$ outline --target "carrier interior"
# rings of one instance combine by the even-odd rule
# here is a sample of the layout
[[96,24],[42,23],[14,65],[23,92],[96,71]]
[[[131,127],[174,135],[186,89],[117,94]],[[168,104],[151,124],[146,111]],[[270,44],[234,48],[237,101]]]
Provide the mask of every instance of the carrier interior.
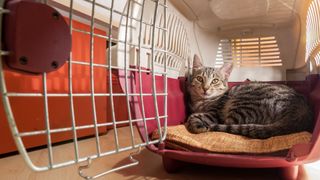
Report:
[[[182,20],[188,35],[189,50],[185,65],[180,71],[179,76],[183,77],[191,71],[192,62],[194,54],[198,54],[201,58],[205,66],[220,68],[224,62],[235,64],[229,80],[232,86],[248,80],[255,81],[262,81],[274,83],[282,83],[292,87],[309,99],[311,104],[313,104],[315,109],[315,126],[320,123],[317,121],[318,111],[317,98],[315,95],[317,91],[317,80],[319,69],[319,2],[315,2],[298,0],[266,0],[258,1],[246,0],[242,1],[232,0],[221,1],[217,0],[202,0],[198,1],[187,0],[183,1],[169,1],[174,6],[170,10]],[[170,105],[170,97],[172,103],[178,99],[173,97],[169,94],[169,115],[179,117],[176,112],[182,112],[181,117],[184,112],[180,106]],[[175,125],[183,123],[185,119],[173,120],[169,117],[168,125]],[[177,92],[170,85],[168,91]],[[317,138],[315,134],[312,141],[315,142]],[[151,128],[147,130],[150,133],[155,129]],[[177,96],[182,95],[178,93],[173,96]],[[318,133],[318,127],[314,130]],[[178,110],[170,110],[174,108]]]
[[[313,73],[317,73],[318,62],[316,60],[309,68],[307,62],[312,59],[310,56],[314,45],[311,39],[316,37],[310,37],[306,29],[310,29],[311,23],[307,23],[307,12],[310,1],[294,0],[266,0],[258,1],[246,0],[242,1],[230,0],[225,1],[211,0],[203,0],[197,1],[187,0],[185,1],[172,1],[176,8],[187,22],[188,29],[195,32],[190,32],[190,40],[191,54],[195,53],[200,54],[205,64],[209,66],[218,67],[224,62],[228,62],[233,61],[236,66],[233,71],[229,81],[243,81],[247,79],[261,81],[273,81],[304,80],[309,71]],[[308,15],[308,19],[319,19],[316,14]]]

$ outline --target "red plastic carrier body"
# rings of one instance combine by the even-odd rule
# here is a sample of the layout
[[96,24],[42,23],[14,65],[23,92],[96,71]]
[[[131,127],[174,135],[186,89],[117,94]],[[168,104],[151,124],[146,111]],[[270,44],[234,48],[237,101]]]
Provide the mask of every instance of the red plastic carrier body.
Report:
[[[192,152],[168,149],[165,147],[165,143],[158,146],[152,145],[146,146],[149,150],[162,156],[164,167],[168,172],[175,171],[177,167],[185,162],[209,165],[224,167],[249,168],[273,168],[282,167],[284,170],[285,177],[293,177],[297,171],[299,165],[312,162],[320,159],[320,141],[319,137],[320,129],[320,119],[319,115],[320,105],[320,82],[319,75],[309,75],[305,81],[285,81],[269,82],[272,83],[278,83],[285,84],[293,88],[306,97],[314,107],[315,117],[314,122],[315,124],[311,142],[307,144],[297,144],[290,149],[286,157],[273,156],[245,155],[224,154],[218,153]],[[173,79],[168,77],[168,118],[167,120],[168,126],[178,125],[184,123],[187,115],[186,110],[186,104],[184,96],[185,88],[185,78]],[[147,139],[146,134],[150,135],[155,130],[158,128],[157,124],[153,121],[147,122],[147,129],[145,129],[143,123],[138,123],[139,132],[144,142]],[[143,87],[142,88],[144,93],[152,93],[152,76],[149,74],[142,73],[143,83]],[[145,116],[148,117],[154,114],[153,99],[145,97],[144,99]],[[141,109],[141,102],[137,98],[133,106],[136,118],[142,118]],[[156,81],[157,93],[161,93],[164,88],[163,78],[159,76],[156,76]],[[161,116],[164,112],[164,100],[160,98],[158,99],[159,115]],[[139,87],[132,84],[132,90],[139,92]],[[230,82],[229,85],[231,87],[242,82]],[[135,76],[137,83],[138,81],[138,76]]]

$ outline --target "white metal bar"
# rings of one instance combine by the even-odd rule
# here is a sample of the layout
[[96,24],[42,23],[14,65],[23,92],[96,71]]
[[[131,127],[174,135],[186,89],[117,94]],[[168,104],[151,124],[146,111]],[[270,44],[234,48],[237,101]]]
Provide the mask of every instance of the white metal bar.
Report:
[[95,6],[95,0],[92,1],[92,6],[90,30],[90,77],[91,93],[92,109],[94,126],[95,128],[95,135],[96,145],[98,156],[100,156],[101,152],[100,146],[99,133],[97,125],[97,119],[95,102],[95,98],[94,93],[95,93],[94,80],[94,65],[93,67],[94,59],[94,39],[93,35],[94,29],[94,24]]
[[[167,33],[165,30],[164,35],[164,52],[165,50],[164,57],[164,75],[163,73],[164,79],[164,93],[166,94],[164,98],[164,117],[163,138],[160,142],[164,141],[166,137],[167,133],[167,107],[168,101],[167,103],[168,95],[168,88],[167,71],[167,37]],[[167,28],[167,6],[165,6],[164,11],[164,28]],[[167,5],[167,0],[164,0],[164,4]]]
[[[107,65],[103,64],[97,64],[93,63],[93,66],[98,67],[110,68],[108,67],[112,68],[111,69],[124,70],[124,67],[112,66]],[[75,64],[85,65],[90,66],[90,63],[77,60],[73,60],[72,63]],[[130,68],[128,67],[127,69],[128,71],[139,72],[139,69]],[[141,72],[151,73],[151,70],[147,70],[141,69]],[[165,74],[163,72],[159,72],[155,71],[155,74],[157,75],[161,75]]]
[[48,156],[49,168],[51,169],[53,165],[53,155],[52,150],[51,135],[50,128],[49,111],[48,103],[47,88],[47,82],[46,73],[43,73],[43,93],[44,101],[45,123],[47,138]]
[[[119,150],[119,146],[118,133],[117,133],[115,113],[113,96],[114,96],[113,92],[112,75],[112,70],[111,63],[112,59],[111,50],[111,42],[110,40],[108,41],[109,47],[108,56],[108,60],[109,78],[109,85],[110,99],[111,111],[112,123],[114,131],[114,140],[117,152]],[[111,3],[110,17],[109,30],[109,36],[111,37],[112,32],[112,28],[114,5],[114,0],[112,0]]]
[[[93,36],[98,37],[109,40],[112,42],[116,43],[120,43],[125,44],[125,42],[121,40],[110,37],[110,36],[98,34],[97,33],[93,33]],[[82,30],[84,29],[73,28],[72,30],[76,32],[82,33],[85,34],[90,34],[90,32],[88,31]],[[156,28],[159,29],[163,31],[166,31],[166,29],[159,27]],[[133,44],[130,42],[128,42],[128,46],[129,45],[135,46],[135,44]],[[151,48],[145,45],[142,47],[146,48],[150,48],[149,49]],[[132,26],[131,28],[133,28]]]
[[[171,45],[169,45],[169,52],[168,50],[164,53],[166,53],[171,56],[173,56],[178,60],[181,62],[183,62],[185,61],[187,57],[180,56],[176,54],[176,50],[178,50],[173,48],[176,48],[173,41],[177,38],[173,38],[177,35],[173,36],[171,36],[171,39],[169,36],[169,41],[171,42]],[[139,45],[128,42],[124,45],[129,45],[137,48]],[[140,50],[141,48],[151,50],[151,47],[147,45],[141,45]],[[103,35],[93,34],[99,37],[109,39],[107,40],[111,39],[106,36]],[[165,51],[163,49],[155,48],[155,51],[159,52],[163,52]],[[76,31],[77,31],[88,34],[89,32],[77,29]],[[114,42],[125,43],[124,41],[116,40],[111,40]],[[174,21],[178,19],[174,17],[174,19],[170,22],[175,25],[178,23],[173,23]],[[113,66],[113,68],[120,69],[124,69],[121,67],[117,67]],[[77,62],[80,64],[87,64],[84,62]],[[102,67],[107,65],[95,65],[97,66],[101,66]],[[177,33],[174,30],[170,30],[176,33],[172,33],[175,34]],[[129,70],[133,70],[134,72],[134,69],[130,69],[129,67]],[[151,31],[150,33],[152,33]],[[168,68],[170,68],[169,66]]]
[[79,175],[84,178],[87,179],[95,179],[106,175],[113,172],[117,171],[134,166],[139,164],[139,161],[133,158],[134,155],[138,155],[141,151],[141,146],[140,146],[137,152],[130,153],[129,157],[129,161],[130,159],[131,163],[127,164],[117,167],[111,169],[106,171],[93,176],[88,176],[83,173],[83,169],[88,169],[90,166],[92,162],[92,159],[89,158],[87,159],[88,163],[87,165],[81,166],[78,169]]
[[[87,157],[81,158],[80,157],[79,162],[82,162],[87,161],[88,158],[93,159],[91,160],[98,158],[98,157],[102,157],[112,155],[120,152],[124,152],[130,150],[132,150],[132,146],[126,146],[128,147],[119,148],[119,151],[113,150],[104,152],[99,155],[101,156],[94,155]],[[71,165],[77,162],[73,161],[75,160],[72,160],[58,164],[53,165],[53,168],[59,168]],[[147,145],[146,143],[142,143],[140,144],[135,146],[135,148],[138,148],[143,147]],[[154,140],[149,142],[151,143],[149,144],[155,144],[159,143],[159,140]],[[42,167],[38,169],[41,171],[49,170],[48,169],[48,167]]]
[[[72,131],[74,127],[75,130],[82,130],[87,129],[94,128],[94,127],[93,123],[92,125],[86,125],[71,127],[59,128],[55,129],[51,129],[50,132],[51,134],[64,132],[71,131]],[[32,136],[46,134],[46,130],[40,130],[36,131],[26,132],[17,133],[16,136],[19,137]],[[128,120],[121,120],[123,121],[118,121],[114,123],[113,122],[101,123],[97,123],[97,127],[104,127],[116,125],[127,124],[131,121]],[[147,118],[142,118],[130,120],[134,123],[141,121],[151,121],[157,119],[154,117],[151,117]],[[163,119],[168,117],[167,116],[159,116],[159,119]]]
[[[105,39],[112,42],[116,43],[120,43],[125,44],[125,41],[124,41],[117,39],[112,38],[108,36],[99,34],[93,33],[93,36]],[[90,32],[83,30],[75,28],[73,28],[73,31],[79,32],[84,34],[88,34],[89,36]],[[151,50],[151,46],[148,46],[148,44],[144,44],[140,46],[142,47],[140,48],[147,49]],[[134,47],[138,47],[138,45],[130,42],[126,42],[128,43],[125,45],[129,45]]]
[[[134,21],[140,22],[144,24],[149,26],[153,26],[153,24],[151,23],[146,22],[141,19],[138,19],[134,17],[130,16],[128,12],[126,14],[113,9],[113,12],[126,18],[127,19],[136,20]],[[98,3],[96,3],[96,5],[106,10],[111,11],[112,8],[110,8],[102,4]],[[155,27],[158,29],[165,30],[164,28],[157,26]],[[134,1],[131,1],[135,4],[137,4],[142,5]],[[91,0],[90,0],[85,0],[83,1],[92,2]]]
[[128,34],[127,36],[128,30],[129,16],[130,12],[131,0],[128,0],[127,9],[127,14],[125,28],[125,37],[124,54],[124,65],[125,71],[124,69],[125,75],[125,87],[126,101],[128,114],[129,122],[131,137],[131,142],[133,147],[135,146],[134,139],[134,135],[132,123],[131,111],[128,92],[128,78],[127,61],[127,50]]
[[[88,158],[95,159],[99,157],[102,157],[112,155],[120,152],[124,152],[132,149],[132,146],[128,146],[128,147],[119,148],[119,151],[111,150],[113,151],[107,151],[100,154],[100,156],[96,155],[97,154],[88,157],[80,158],[78,162],[77,162],[74,160],[67,161],[57,164],[53,164],[52,168],[54,169],[69,166],[76,163],[80,163],[86,161]],[[29,165],[34,171],[45,171],[49,170],[49,167],[47,166],[37,167],[33,165],[27,154],[27,152],[25,152],[26,156],[27,159],[25,159],[26,161]],[[137,144],[135,148],[143,147],[147,145],[146,143],[142,143],[138,145]],[[155,144],[159,143],[159,140],[153,140],[155,141],[151,141],[150,144]],[[29,161],[26,160],[28,159]]]
[[[72,125],[73,141],[75,154],[75,158],[76,162],[78,162],[79,156],[79,151],[77,139],[77,132],[75,128],[76,124],[75,119],[74,107],[73,98],[73,93],[72,74],[72,50],[70,53],[69,60],[68,73],[69,97],[70,106],[71,120]],[[72,36],[73,18],[73,0],[70,0],[70,4],[69,19],[69,28],[71,36]]]
[[[39,93],[17,93],[11,92],[13,93],[7,93],[5,94],[9,97],[43,97],[43,94]],[[124,93],[94,93],[93,95],[94,97],[109,96],[117,96],[122,97],[128,95]],[[68,97],[69,95],[69,93],[47,93],[47,96],[50,97]],[[73,93],[72,95],[75,97],[86,97],[90,96],[91,98],[92,94],[90,93]],[[146,96],[153,96],[153,94],[151,93],[141,93],[143,94],[137,93],[128,93],[129,96],[141,96],[139,95]],[[156,93],[157,96],[163,96],[167,95],[167,93]]]
[[[10,104],[9,98],[6,94],[7,90],[6,87],[4,74],[3,67],[3,60],[1,55],[0,58],[0,84],[1,82],[0,88],[2,95],[2,100],[7,119],[8,124],[10,128],[11,132],[13,138],[17,148],[20,154],[23,158],[28,166],[33,170],[36,171],[40,171],[45,169],[43,168],[40,168],[35,166],[31,160],[27,152],[21,137],[18,136],[19,132],[19,131],[15,122],[15,120]],[[0,27],[2,23],[1,24],[2,19],[0,17]],[[0,49],[2,48],[0,43]],[[48,167],[44,168],[46,169],[48,169]],[[1,41],[1,37],[0,35],[0,39]]]
[[0,13],[3,14],[10,13],[10,10],[2,8],[1,6],[0,9]]
[[[76,61],[72,59],[72,52],[70,52],[70,60],[66,62],[69,64],[68,69],[68,84],[69,88],[68,92],[58,93],[47,93],[47,80],[46,73],[43,74],[43,93],[23,93],[7,92],[5,85],[5,80],[2,68],[2,62],[0,56],[0,76],[1,90],[6,113],[11,130],[19,151],[22,155],[28,164],[33,170],[40,171],[67,166],[75,163],[87,161],[87,157],[79,157],[79,152],[77,131],[90,128],[95,130],[95,138],[97,154],[89,156],[92,159],[125,151],[151,144],[162,142],[164,137],[161,131],[161,120],[167,120],[167,70],[171,68],[167,66],[167,58],[171,55],[167,51],[167,30],[166,13],[163,28],[161,23],[157,25],[157,20],[158,6],[162,6],[167,9],[166,0],[163,5],[157,0],[153,0],[156,4],[153,19],[149,24],[142,20],[143,14],[140,18],[130,17],[130,2],[142,6],[142,14],[145,7],[145,0],[141,4],[133,0],[128,0],[128,7],[126,15],[126,36],[124,41],[120,41],[111,37],[112,31],[112,17],[115,12],[113,7],[114,1],[109,9],[110,11],[109,36],[94,34],[95,6],[99,6],[95,0],[89,0],[92,4],[90,32],[76,29],[72,26],[73,6],[73,0],[70,1],[69,23],[70,33],[74,30],[76,32],[82,32],[90,35],[90,62],[86,62]],[[45,120],[46,126],[44,130],[19,133],[15,123],[10,104],[9,97],[44,97],[44,102]],[[94,37],[98,37],[107,39],[110,47],[112,42],[124,43],[126,52],[128,46],[132,46],[139,49],[139,66],[137,69],[128,67],[127,55],[125,54],[125,67],[119,67],[111,66],[111,51],[108,51],[108,59],[106,64],[100,64],[94,63]],[[48,97],[69,97],[71,117],[71,127],[50,129],[50,121],[48,101]],[[30,159],[23,144],[21,137],[34,136],[46,134],[47,138],[49,165],[44,167],[35,166]],[[54,133],[70,132],[69,131],[73,133],[73,142],[75,157],[73,160],[55,164],[53,156],[51,136]],[[149,138],[146,142],[139,144],[134,144],[133,123],[139,122],[143,122],[146,128],[147,121],[157,121],[160,136],[159,140],[150,141]],[[78,64],[90,66],[90,92],[86,93],[74,93],[72,80],[73,76],[72,69],[72,64]],[[93,116],[93,124],[77,126],[75,116],[74,97],[91,97]],[[112,112],[112,122],[98,123],[95,99],[97,96],[103,97],[110,96],[110,101]],[[114,126],[115,140],[117,148],[111,151],[103,152],[101,150],[99,138],[99,127]],[[95,93],[94,78],[94,67],[100,67],[109,69],[109,93]],[[129,115],[128,120],[118,121],[117,123],[114,112],[114,106],[113,97],[118,96],[126,97],[127,106]],[[112,86],[112,69],[120,69],[125,71],[125,77],[126,93],[113,93]],[[127,147],[123,147],[119,148],[117,129],[117,125],[124,124],[130,124],[131,138],[132,144]],[[127,34],[129,26],[129,20],[134,20],[140,22],[139,43],[135,44],[128,42]],[[139,96],[143,107],[143,116],[138,119],[132,119],[131,114],[130,102],[131,96]],[[150,49],[152,57],[152,70],[145,70],[141,68],[141,48]],[[129,82],[127,78],[132,78],[128,72],[139,72],[140,93],[129,93]],[[152,117],[146,118],[143,100],[145,96],[153,96],[156,114]],[[143,85],[142,80],[142,72],[148,73],[152,73],[152,93],[143,93],[142,90]],[[149,32],[152,38],[149,47],[141,43],[142,24],[153,28]],[[164,93],[157,93],[156,88],[155,75],[162,75],[164,78]],[[155,43],[156,29],[160,32],[163,29],[165,42],[163,46],[155,46],[160,43]],[[157,99],[160,96],[165,96],[165,101],[164,105],[165,111],[164,116],[159,115]],[[164,55],[165,61],[164,72],[155,72],[155,66],[158,66],[155,61],[156,57],[159,61]],[[8,55],[10,52],[1,51],[0,55]],[[131,166],[129,164],[115,169],[116,170]],[[0,10],[0,13],[6,13],[6,10]],[[176,56],[173,51],[172,56]],[[114,170],[108,171],[113,172]]]
[[[156,93],[157,92],[156,87],[155,77],[154,70],[155,50],[155,26],[153,26],[152,29],[152,39],[151,44],[152,48],[151,51],[151,55],[152,59],[151,59],[152,77],[152,89],[154,96],[153,94],[154,105],[156,117],[157,123],[160,138],[160,142],[161,144],[163,140],[162,136],[161,125],[159,118],[158,103]],[[154,24],[156,24],[156,20],[158,12],[158,9],[159,1],[157,0],[155,1],[154,16],[153,14]]]
[[[138,71],[139,77],[139,89],[140,95],[141,109],[142,117],[144,125],[145,131],[146,143],[149,144],[149,139],[147,129],[146,119],[145,114],[144,100],[142,94],[143,94],[142,83],[142,76],[141,59],[141,50],[142,32],[142,23],[140,23],[139,32],[138,43],[139,47],[138,60],[138,65],[139,73]],[[142,20],[144,12],[145,2],[145,0],[142,0],[142,4],[141,13],[140,19]]]
[[1,49],[0,56],[6,56],[10,54],[10,52],[6,51],[2,51]]
[[157,4],[159,5],[156,6],[161,6],[165,8],[169,7],[168,6],[164,4],[158,2],[160,1],[158,0],[150,0],[156,3]]
[[[26,150],[23,142],[21,138],[17,136],[19,133],[15,120],[11,107],[9,99],[10,98],[6,95],[7,91],[3,67],[3,61],[2,57],[3,55],[7,55],[10,53],[2,50],[2,43],[0,43],[0,55],[1,53],[0,60],[0,90],[2,94],[2,101],[5,113],[6,113],[6,118],[13,138],[17,148],[19,152],[25,161],[28,166],[33,170],[36,171],[40,171],[44,169],[42,168],[36,167],[31,160]],[[0,8],[1,6],[0,12],[1,14],[8,13],[11,11],[2,8],[4,5],[5,0],[0,0]],[[3,18],[0,18],[0,29],[2,29],[2,22]],[[0,36],[0,42],[2,42],[2,36]]]

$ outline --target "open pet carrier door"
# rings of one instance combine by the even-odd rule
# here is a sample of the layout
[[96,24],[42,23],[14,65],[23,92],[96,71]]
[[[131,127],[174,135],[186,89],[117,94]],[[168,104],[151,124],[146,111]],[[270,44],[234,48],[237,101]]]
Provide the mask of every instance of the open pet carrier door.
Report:
[[[188,42],[186,32],[178,18],[168,13],[166,0],[74,0],[67,1],[61,0],[36,1],[25,0],[1,0],[1,38],[2,45],[1,49],[0,72],[1,90],[3,105],[10,129],[18,150],[30,168],[36,171],[44,171],[67,166],[83,162],[88,164],[79,167],[79,176],[88,179],[93,179],[118,170],[136,165],[140,163],[132,157],[139,152],[141,148],[148,145],[162,143],[166,136],[165,131],[160,131],[162,126],[166,130],[167,122],[167,114],[168,78],[177,79],[181,70],[184,66],[189,54]],[[129,157],[130,163],[92,176],[86,175],[84,168],[88,168],[92,160],[101,157],[135,150]],[[137,134],[136,124],[141,125],[144,129],[141,134],[149,132],[148,127],[150,123],[159,129],[160,138],[141,141]],[[45,163],[39,163],[30,156],[26,149],[41,146],[46,148]],[[94,152],[84,152],[81,140],[85,137],[91,137],[95,140],[91,145],[96,147]],[[66,157],[55,156],[56,152],[63,151],[59,143],[68,141],[73,148]],[[122,143],[121,130],[122,125],[128,127],[127,137],[130,143]],[[114,137],[107,140],[103,137],[107,133]],[[6,152],[15,149],[10,147]],[[169,28],[172,33],[168,34]]]

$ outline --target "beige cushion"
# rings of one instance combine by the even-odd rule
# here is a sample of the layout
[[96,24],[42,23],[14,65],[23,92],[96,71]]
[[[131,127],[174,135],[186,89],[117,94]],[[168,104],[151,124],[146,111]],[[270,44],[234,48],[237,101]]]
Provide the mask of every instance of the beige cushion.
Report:
[[[198,134],[192,134],[186,129],[184,125],[178,125],[176,126],[171,126],[167,128],[166,146],[170,148],[182,150],[187,151],[209,152],[230,153],[250,153],[257,154],[266,153],[281,152],[279,151],[290,149],[293,145],[298,144],[306,143],[310,142],[312,134],[308,132],[301,132],[287,135],[277,136],[266,139],[251,139],[243,136],[220,132],[209,132]],[[155,139],[159,138],[158,129],[152,133],[152,138]]]

